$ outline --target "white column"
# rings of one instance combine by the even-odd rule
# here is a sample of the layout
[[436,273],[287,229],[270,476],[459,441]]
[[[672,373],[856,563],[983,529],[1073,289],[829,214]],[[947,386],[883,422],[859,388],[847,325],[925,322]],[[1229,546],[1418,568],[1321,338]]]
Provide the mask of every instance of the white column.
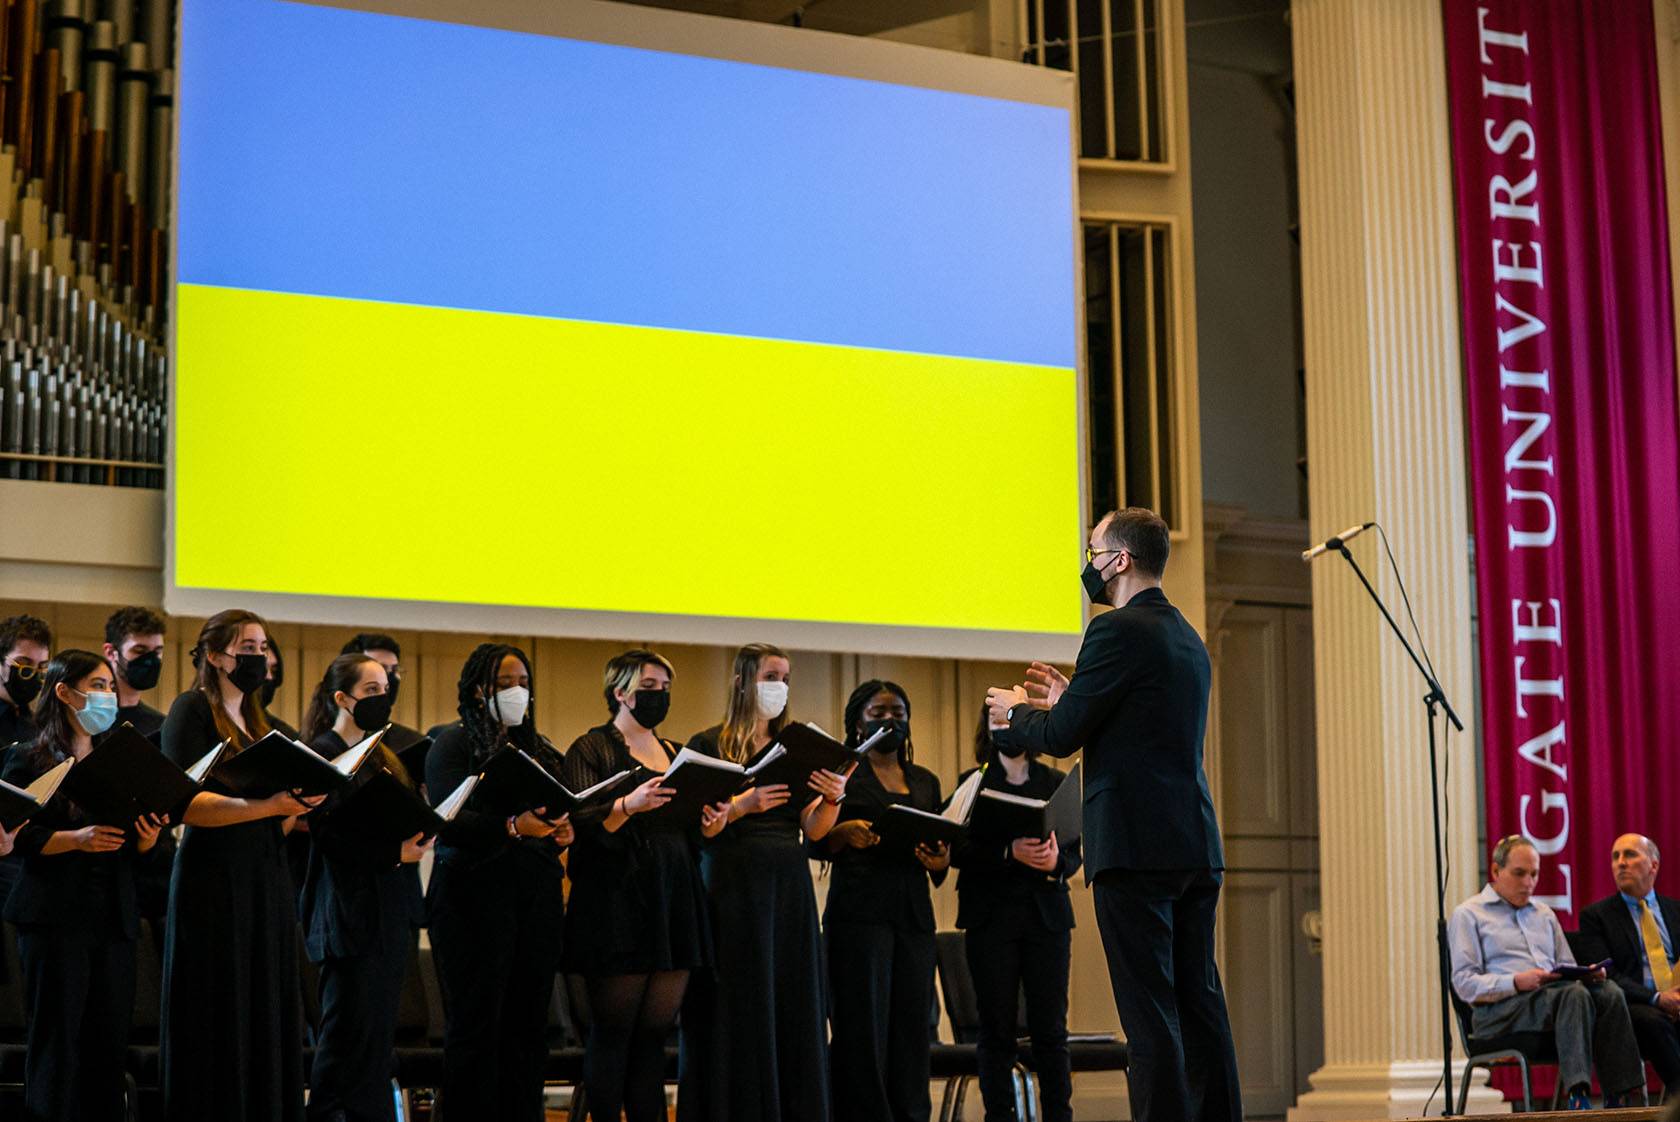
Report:
[[[1295,0],[1292,19],[1297,96],[1309,486],[1314,540],[1372,518],[1387,528],[1442,684],[1472,731],[1473,669],[1460,355],[1440,0]],[[1314,563],[1313,598],[1323,905],[1326,1060],[1290,1116],[1292,1121],[1419,1116],[1441,1074],[1429,773],[1422,682],[1343,561],[1327,555]],[[1455,734],[1441,783],[1450,803],[1448,909],[1479,885],[1474,738]],[[1353,549],[1379,591],[1404,622],[1397,587],[1372,532]],[[1485,1085],[1472,1096],[1472,1113],[1502,1109]]]

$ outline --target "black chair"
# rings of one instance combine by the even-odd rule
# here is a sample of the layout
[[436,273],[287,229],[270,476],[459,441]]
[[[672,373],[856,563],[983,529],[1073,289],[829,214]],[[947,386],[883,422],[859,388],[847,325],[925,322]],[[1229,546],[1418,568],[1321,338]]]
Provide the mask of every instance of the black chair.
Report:
[[[978,1002],[967,960],[964,934],[961,930],[936,933],[936,958],[939,981],[947,1016],[951,1024],[956,1045],[935,1045],[935,1078],[944,1078],[939,1117],[942,1122],[955,1122],[963,1117],[968,1084],[977,1078],[978,1066],[977,1044],[980,1032]],[[1026,1065],[1018,1057],[1011,1071],[1017,1117],[1026,1122],[1033,1122],[1040,1116],[1033,1080]],[[1022,1036],[1022,1016],[1018,1004],[1017,1035]]]
[[[1485,1038],[1472,1036],[1472,1009],[1453,991],[1451,998],[1462,1044],[1468,1057],[1462,1070],[1456,1111],[1463,1115],[1470,1088],[1470,1074],[1476,1067],[1493,1068],[1515,1063],[1520,1071],[1524,1112],[1532,1112],[1533,1106],[1530,1085],[1530,1064],[1558,1064],[1554,1036],[1548,1032],[1520,1032]],[[1557,1110],[1562,1092],[1562,1076],[1560,1067],[1553,1089],[1549,1109]]]
[[416,1116],[414,1091],[426,1088],[435,1088],[441,1080],[442,1062],[441,1035],[441,1012],[436,1019],[437,1042],[433,1042],[434,1012],[426,982],[422,956],[429,960],[430,948],[423,951],[416,945],[410,955],[400,999],[394,1052],[393,1087],[398,1122],[406,1122]]

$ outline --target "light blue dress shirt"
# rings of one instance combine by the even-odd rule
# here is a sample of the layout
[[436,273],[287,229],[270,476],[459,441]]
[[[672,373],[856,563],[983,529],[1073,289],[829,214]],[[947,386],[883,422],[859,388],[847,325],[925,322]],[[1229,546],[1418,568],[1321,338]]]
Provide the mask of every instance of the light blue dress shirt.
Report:
[[1556,914],[1547,905],[1533,900],[1519,910],[1502,900],[1489,883],[1480,893],[1454,908],[1448,926],[1453,988],[1460,998],[1471,1004],[1495,1002],[1515,995],[1514,974],[1533,969],[1552,970],[1556,965],[1576,963]]

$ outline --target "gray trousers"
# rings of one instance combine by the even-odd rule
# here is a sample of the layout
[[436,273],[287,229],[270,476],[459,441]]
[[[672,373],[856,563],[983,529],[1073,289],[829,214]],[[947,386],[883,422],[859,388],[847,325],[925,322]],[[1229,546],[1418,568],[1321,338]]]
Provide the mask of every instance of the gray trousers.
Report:
[[1489,1004],[1474,1006],[1472,1024],[1475,1037],[1486,1038],[1521,1032],[1553,1032],[1564,1088],[1569,1089],[1590,1083],[1594,1062],[1597,1068],[1600,1086],[1608,1093],[1624,1093],[1644,1086],[1645,1074],[1623,992],[1612,980],[1595,983],[1557,982]]

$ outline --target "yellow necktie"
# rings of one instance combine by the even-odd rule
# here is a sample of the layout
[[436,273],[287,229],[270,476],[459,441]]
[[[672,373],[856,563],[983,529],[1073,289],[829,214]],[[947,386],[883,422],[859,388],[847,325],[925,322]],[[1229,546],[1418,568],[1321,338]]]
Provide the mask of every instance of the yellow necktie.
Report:
[[1672,972],[1655,918],[1646,901],[1642,898],[1639,902],[1641,932],[1656,992],[1665,992],[1673,988]]

